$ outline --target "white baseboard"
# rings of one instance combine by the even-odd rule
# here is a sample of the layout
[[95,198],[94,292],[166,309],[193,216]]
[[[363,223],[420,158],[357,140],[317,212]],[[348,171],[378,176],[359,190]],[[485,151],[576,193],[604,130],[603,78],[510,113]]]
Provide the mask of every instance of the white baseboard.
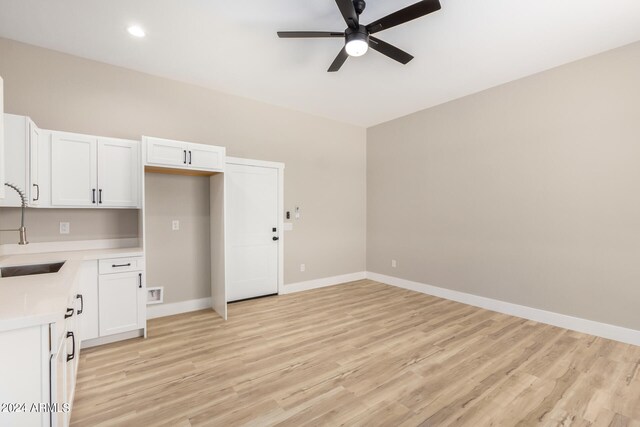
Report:
[[280,294],[286,294],[303,291],[319,288],[341,284],[365,279],[367,273],[363,271],[364,272],[359,272],[335,276],[288,284],[284,285],[281,290]]
[[638,346],[640,346],[640,331],[623,327],[575,317],[489,298],[447,289],[408,280],[371,272],[367,272],[366,277],[371,280],[422,293],[478,307],[543,323],[563,328]]
[[211,297],[184,301],[175,303],[148,305],[147,308],[147,319],[162,317],[210,308],[212,308]]
[[96,346],[108,344],[120,341],[144,336],[144,329],[141,329],[132,331],[93,339],[87,340],[83,340],[81,344],[82,349],[88,348]]

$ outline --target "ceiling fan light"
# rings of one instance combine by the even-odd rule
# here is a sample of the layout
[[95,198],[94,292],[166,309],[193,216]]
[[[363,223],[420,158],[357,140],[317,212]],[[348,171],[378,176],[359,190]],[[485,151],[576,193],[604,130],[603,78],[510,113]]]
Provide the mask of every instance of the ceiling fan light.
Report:
[[348,28],[345,32],[345,49],[348,55],[352,56],[357,57],[364,55],[367,51],[369,46],[369,36],[365,26],[361,25],[356,29]]
[[350,41],[346,43],[346,52],[351,56],[358,57],[364,55],[368,50],[368,43],[364,40],[355,39]]

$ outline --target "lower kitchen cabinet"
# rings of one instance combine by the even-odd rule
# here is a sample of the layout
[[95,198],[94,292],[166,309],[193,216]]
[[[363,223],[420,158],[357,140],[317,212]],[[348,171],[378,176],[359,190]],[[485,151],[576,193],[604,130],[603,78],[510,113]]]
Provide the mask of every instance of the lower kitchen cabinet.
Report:
[[99,276],[99,326],[100,336],[104,336],[136,330],[143,326],[139,326],[139,314],[141,297],[140,292],[143,289],[141,272],[130,272],[126,273],[107,274]]
[[[84,348],[114,341],[113,335],[140,330],[144,330],[146,326],[146,289],[144,277],[144,257],[140,256],[126,257],[85,261],[81,267],[79,274],[79,303],[82,316],[79,316],[79,327],[81,342]],[[132,336],[123,336],[123,340]],[[104,337],[112,337],[105,341]]]
[[80,318],[80,336],[82,341],[99,338],[99,324],[98,289],[98,261],[85,261],[81,267],[79,274],[80,281],[79,288],[79,295],[81,295],[81,305],[80,310],[82,315]]
[[0,332],[0,379],[0,403],[14,406],[5,408],[0,415],[0,425],[15,426],[43,426],[64,427],[68,425],[74,396],[79,353],[78,330],[78,316],[77,293],[69,296],[65,319],[55,323],[38,325],[8,331]]

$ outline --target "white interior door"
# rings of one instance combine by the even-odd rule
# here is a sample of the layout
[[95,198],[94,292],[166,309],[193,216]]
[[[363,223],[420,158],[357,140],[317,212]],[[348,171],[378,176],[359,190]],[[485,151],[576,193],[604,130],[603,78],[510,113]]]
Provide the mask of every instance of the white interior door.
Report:
[[54,132],[52,136],[51,149],[51,176],[52,206],[95,206],[97,202],[97,138],[90,136],[58,132]]
[[98,138],[98,185],[99,189],[98,202],[101,207],[137,207],[139,203],[140,171],[139,154],[139,143],[135,141],[122,140],[105,138]]
[[227,243],[226,264],[227,293],[228,301],[232,301],[278,293],[278,253],[279,249],[278,210],[278,170],[274,168],[242,165],[228,164],[225,175]]

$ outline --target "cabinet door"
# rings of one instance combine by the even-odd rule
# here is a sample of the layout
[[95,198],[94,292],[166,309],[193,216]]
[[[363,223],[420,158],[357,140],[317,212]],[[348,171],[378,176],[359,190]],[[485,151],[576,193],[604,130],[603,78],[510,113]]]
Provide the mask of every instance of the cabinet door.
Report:
[[187,164],[187,144],[182,142],[163,139],[150,137],[145,137],[147,156],[147,164],[171,167],[177,167],[184,168]]
[[52,206],[73,206],[82,207],[95,206],[97,201],[97,139],[91,136],[57,132],[53,132],[51,146],[51,180]]
[[98,138],[98,205],[102,207],[139,207],[140,181],[139,142],[104,138]]
[[72,405],[75,389],[76,376],[79,356],[79,345],[80,345],[77,333],[77,322],[75,319],[73,322],[69,322],[68,328],[65,334],[66,346],[66,355],[65,359],[66,363],[65,372],[66,372],[65,391],[65,397],[64,401]]
[[224,147],[211,146],[200,144],[188,144],[188,152],[187,161],[190,168],[215,171],[221,171],[224,169],[225,155],[225,151]]
[[139,293],[139,273],[135,272],[123,273],[103,275],[99,276],[99,324],[100,336],[105,336],[134,330],[138,329],[138,317],[139,307],[138,303]]
[[26,116],[21,116],[10,114],[4,114],[4,120],[5,154],[4,160],[5,174],[5,180],[0,183],[6,190],[5,199],[0,201],[0,206],[15,207],[20,207],[22,203],[21,199],[17,192],[4,186],[4,182],[10,183],[15,185],[24,193],[29,203],[29,190],[27,187],[27,177],[28,173],[27,168],[28,161],[27,120]]
[[[51,403],[61,406],[65,403],[71,404],[67,400],[67,339],[61,341],[57,352],[54,351],[51,357],[50,373],[51,395]],[[68,426],[68,420],[67,413],[61,410],[57,412],[51,413],[52,423],[53,426]]]
[[39,145],[40,131],[31,120],[29,123],[29,154],[30,162],[29,160],[30,182],[29,188],[30,194],[30,206],[39,206],[41,198],[41,189],[39,177],[40,163]]
[[99,336],[98,299],[98,265],[97,261],[85,261],[82,265],[79,274],[79,294],[83,296],[80,301],[81,306],[78,315],[78,320],[80,325],[79,330],[79,342],[96,338]]

